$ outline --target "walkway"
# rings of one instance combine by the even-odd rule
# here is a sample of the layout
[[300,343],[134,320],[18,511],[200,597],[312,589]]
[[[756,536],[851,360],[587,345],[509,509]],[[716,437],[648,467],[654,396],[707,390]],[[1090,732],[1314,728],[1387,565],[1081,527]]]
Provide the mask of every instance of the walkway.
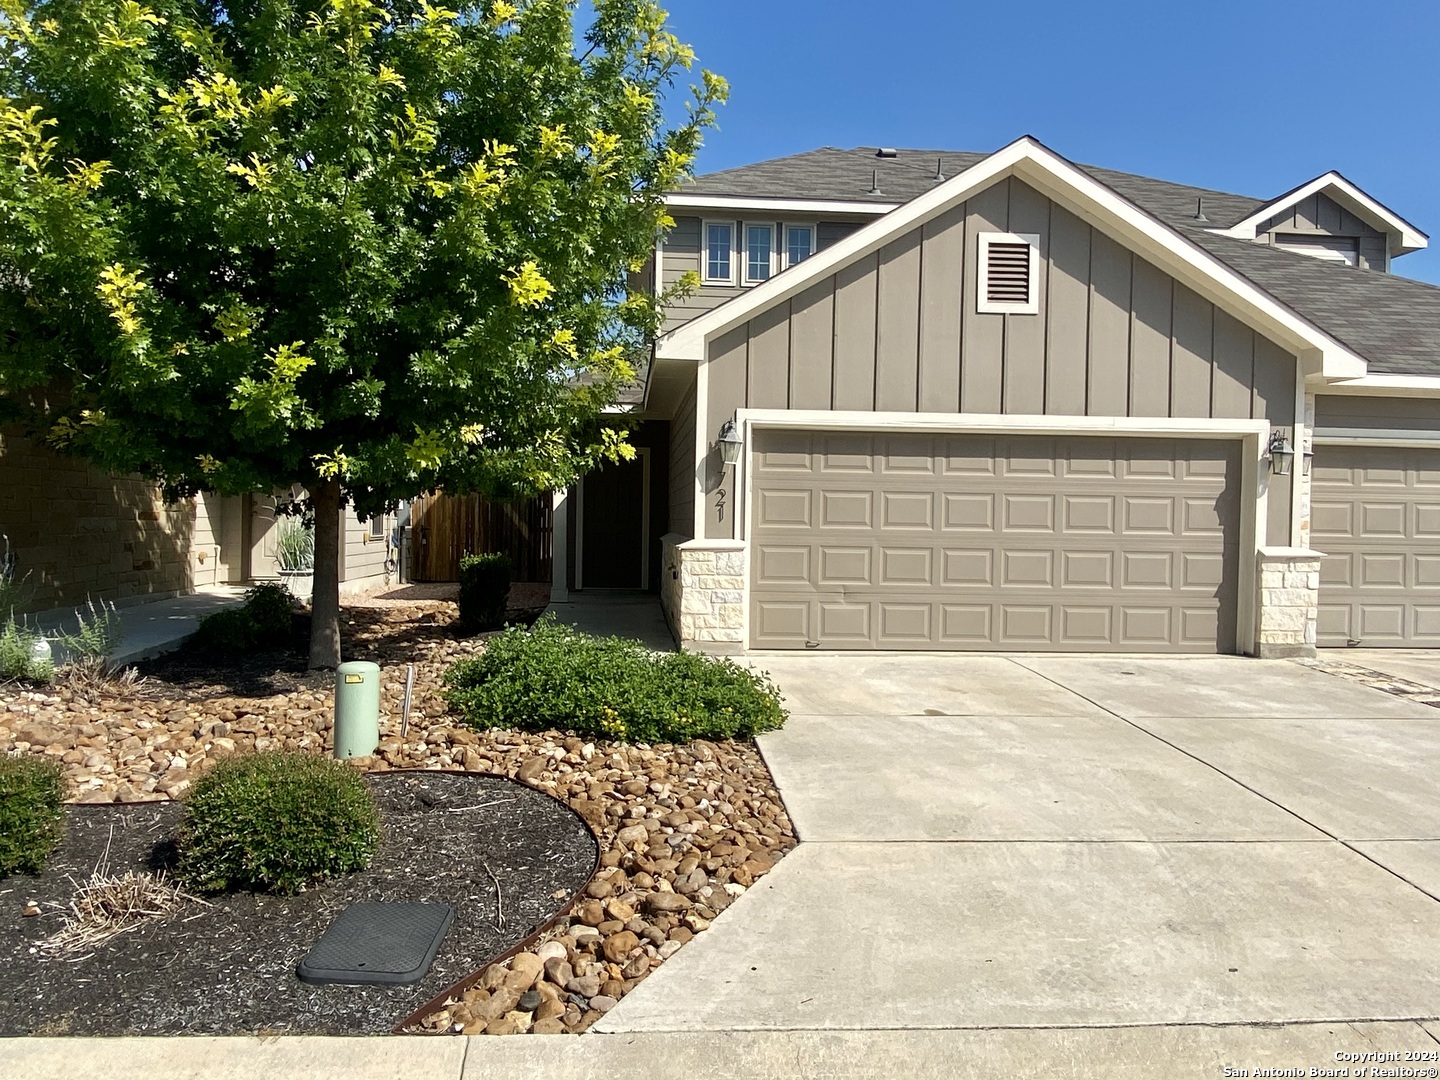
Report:
[[[217,610],[241,604],[245,590],[243,586],[213,586],[199,589],[195,593],[157,601],[129,604],[117,609],[123,628],[123,635],[119,648],[111,658],[113,665],[124,666],[179,648],[197,629],[201,619]],[[76,614],[74,608],[56,609],[31,616],[31,621],[50,634],[77,631]]]

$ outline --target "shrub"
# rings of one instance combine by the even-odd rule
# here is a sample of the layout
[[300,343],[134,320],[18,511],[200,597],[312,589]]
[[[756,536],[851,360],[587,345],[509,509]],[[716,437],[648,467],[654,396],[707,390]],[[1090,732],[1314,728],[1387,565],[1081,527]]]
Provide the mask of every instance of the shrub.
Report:
[[53,760],[34,757],[0,756],[0,878],[16,872],[39,873],[61,837],[63,785],[61,766]]
[[291,634],[295,599],[286,586],[278,583],[260,583],[246,592],[244,605],[237,608],[228,608],[207,616],[202,620],[193,640],[195,647],[213,652],[246,652],[256,648],[271,646],[277,641],[288,641]]
[[497,629],[504,625],[506,607],[514,566],[508,555],[497,553],[464,556],[460,561],[459,616],[462,625],[470,632]]
[[329,878],[368,867],[378,842],[378,813],[363,776],[344,763],[311,754],[295,752],[265,752],[222,759],[196,783],[188,798],[177,836],[177,875],[193,889],[209,892],[244,890],[292,894]]
[[653,653],[636,641],[591,636],[566,627],[546,615],[532,629],[512,628],[488,641],[484,654],[457,663],[445,674],[447,700],[475,727],[518,728],[531,731],[561,729],[588,736],[650,742],[685,742],[695,739],[746,738],[781,727],[787,717],[777,689],[768,676],[747,670],[729,660],[690,653]]
[[275,556],[278,569],[285,571],[314,571],[314,529],[301,517],[290,515],[278,517],[276,523]]
[[19,622],[12,616],[7,616],[0,624],[0,682],[18,680],[39,683],[48,683],[54,678],[54,665],[49,659],[36,656],[36,647],[43,639],[42,633]]

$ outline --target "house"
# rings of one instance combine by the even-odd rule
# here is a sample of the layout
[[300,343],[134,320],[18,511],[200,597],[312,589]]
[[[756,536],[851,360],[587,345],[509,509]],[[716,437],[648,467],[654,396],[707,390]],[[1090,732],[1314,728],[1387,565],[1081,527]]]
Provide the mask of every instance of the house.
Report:
[[625,586],[658,590],[676,635],[687,647],[724,652],[795,649],[1088,651],[1312,655],[1316,646],[1440,646],[1440,289],[1393,273],[1393,264],[1428,238],[1399,215],[1334,171],[1266,201],[1075,164],[1027,136],[992,154],[831,147],[700,177],[668,199],[676,225],[657,247],[649,280],[659,288],[698,272],[701,288],[670,307],[635,415],[638,462],[605,468],[556,498],[556,591]]
[[[10,427],[0,428],[0,559],[11,556],[24,610],[35,611],[79,605],[89,597],[127,604],[182,595],[207,586],[277,580],[275,496],[261,494],[225,498],[207,492],[172,504],[165,501],[159,485],[137,477],[114,476],[80,459],[59,456]],[[361,523],[352,512],[342,512],[342,589],[361,590],[386,581],[394,516]]]

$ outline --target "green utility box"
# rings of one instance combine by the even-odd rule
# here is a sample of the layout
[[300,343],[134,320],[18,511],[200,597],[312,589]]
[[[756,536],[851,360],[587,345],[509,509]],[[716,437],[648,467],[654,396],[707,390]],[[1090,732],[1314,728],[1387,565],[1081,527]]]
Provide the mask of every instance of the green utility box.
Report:
[[379,740],[380,669],[377,663],[362,661],[343,662],[337,669],[335,698],[334,757],[340,759],[370,756],[376,751]]

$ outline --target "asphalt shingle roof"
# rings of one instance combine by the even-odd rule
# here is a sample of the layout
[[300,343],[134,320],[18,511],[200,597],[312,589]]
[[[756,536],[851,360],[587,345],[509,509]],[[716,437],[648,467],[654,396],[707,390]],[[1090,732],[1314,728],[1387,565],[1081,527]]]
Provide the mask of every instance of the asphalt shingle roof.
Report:
[[[1100,182],[1171,227],[1243,275],[1297,313],[1367,359],[1372,373],[1440,375],[1440,288],[1391,273],[1358,269],[1214,233],[1246,218],[1269,201],[1090,166],[1078,166]],[[937,168],[948,179],[990,156],[984,153],[899,149],[894,157],[877,157],[875,147],[844,149],[826,147],[795,155],[702,175],[684,187],[685,194],[817,199],[886,204],[904,203],[934,188]],[[1209,223],[1196,222],[1197,199]]]

